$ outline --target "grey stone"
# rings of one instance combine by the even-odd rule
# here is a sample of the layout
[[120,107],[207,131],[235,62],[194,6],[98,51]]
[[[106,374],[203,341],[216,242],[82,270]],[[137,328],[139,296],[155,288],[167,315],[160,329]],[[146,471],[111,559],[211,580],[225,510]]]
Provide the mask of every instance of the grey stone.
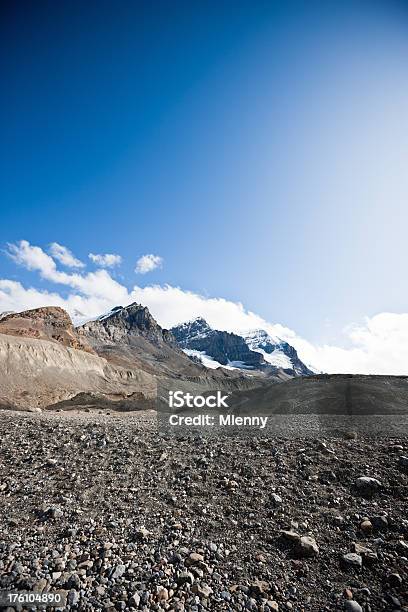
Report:
[[356,488],[361,492],[367,494],[372,494],[378,491],[382,486],[381,482],[377,479],[372,477],[367,476],[363,476],[356,479],[355,484]]
[[360,555],[356,553],[347,553],[342,556],[342,564],[347,567],[360,568],[362,567],[362,560],[363,562],[361,555]]
[[363,610],[359,603],[353,600],[349,600],[344,603],[344,610],[347,612],[363,612]]
[[119,578],[124,574],[126,570],[126,566],[122,564],[118,564],[115,568],[112,574],[112,578],[114,579],[118,579]]
[[69,605],[74,606],[78,604],[80,600],[80,595],[76,590],[72,589],[68,592],[67,598],[67,602]]
[[314,538],[306,536],[301,537],[297,547],[298,555],[304,557],[311,557],[315,556],[319,554],[319,549],[317,544]]

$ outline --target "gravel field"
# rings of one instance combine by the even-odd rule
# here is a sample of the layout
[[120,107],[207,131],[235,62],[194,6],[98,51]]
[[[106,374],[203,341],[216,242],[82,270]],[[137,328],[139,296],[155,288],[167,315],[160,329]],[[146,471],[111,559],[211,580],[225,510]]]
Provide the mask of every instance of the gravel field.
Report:
[[243,436],[193,437],[175,438],[158,434],[155,413],[44,412],[36,413],[0,411],[0,587],[9,591],[66,592],[66,610],[197,610],[361,611],[408,610],[407,576],[408,562],[408,438],[295,438]]

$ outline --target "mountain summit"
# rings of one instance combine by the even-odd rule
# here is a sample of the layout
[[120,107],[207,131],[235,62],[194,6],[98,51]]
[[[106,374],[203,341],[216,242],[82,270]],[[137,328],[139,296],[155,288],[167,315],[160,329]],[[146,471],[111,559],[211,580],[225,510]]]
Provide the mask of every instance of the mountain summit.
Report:
[[142,336],[155,344],[167,343],[171,345],[175,345],[174,339],[168,331],[160,327],[151,314],[148,308],[135,302],[125,307],[119,306],[114,308],[108,313],[101,316],[97,319],[82,326],[80,329],[92,331],[101,339],[130,343],[133,335]]
[[194,352],[200,353],[205,357],[210,357],[219,365],[234,367],[245,369],[252,369],[259,368],[263,361],[262,355],[256,352],[250,350],[244,339],[240,336],[236,334],[212,329],[203,318],[200,317],[192,321],[174,327],[170,330],[180,346],[187,354],[194,355]]
[[258,371],[268,374],[273,374],[281,369],[290,376],[306,376],[312,374],[305,364],[300,360],[294,347],[279,338],[270,336],[265,330],[254,330],[243,336],[233,333],[212,329],[202,316],[174,327],[170,330],[181,348],[192,357],[199,358],[205,366],[214,368],[221,366],[229,368]]
[[152,374],[177,375],[200,375],[203,370],[199,365],[192,362],[179,347],[173,336],[168,330],[161,328],[152,316],[148,308],[136,303],[132,303],[126,307],[118,306],[97,319],[86,323],[77,329],[78,333],[92,346],[96,353],[118,365],[129,368],[137,368]]

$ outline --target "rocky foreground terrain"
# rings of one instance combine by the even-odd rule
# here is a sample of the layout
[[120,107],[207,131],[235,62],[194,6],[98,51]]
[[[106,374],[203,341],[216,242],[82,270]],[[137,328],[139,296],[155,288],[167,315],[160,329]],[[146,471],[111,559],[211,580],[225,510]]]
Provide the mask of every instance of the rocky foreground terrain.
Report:
[[358,611],[408,610],[407,576],[408,562],[408,438],[291,439],[250,437],[175,438],[158,435],[155,413],[55,412],[32,413],[0,411],[0,588],[11,590],[66,591],[66,610],[229,610]]

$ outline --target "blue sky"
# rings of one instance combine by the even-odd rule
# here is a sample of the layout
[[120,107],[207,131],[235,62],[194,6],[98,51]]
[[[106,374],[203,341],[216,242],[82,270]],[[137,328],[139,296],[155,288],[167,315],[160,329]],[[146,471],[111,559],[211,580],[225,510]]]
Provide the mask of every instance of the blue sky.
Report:
[[[262,2],[159,2],[72,2],[3,3],[0,29],[2,100],[1,161],[0,279],[18,282],[24,288],[57,293],[64,299],[82,288],[5,254],[8,245],[25,240],[49,253],[52,242],[68,247],[88,267],[75,270],[84,275],[101,267],[89,260],[89,254],[120,254],[122,265],[109,268],[109,276],[129,292],[118,291],[117,300],[131,296],[132,289],[166,284],[210,298],[239,302],[266,322],[282,325],[314,345],[354,349],[357,340],[343,329],[351,325],[365,332],[380,313],[392,313],[391,329],[404,334],[407,303],[405,279],[408,176],[406,165],[408,146],[408,13],[403,2]],[[161,258],[160,265],[145,274],[135,272],[137,261],[146,254]],[[21,291],[0,301],[0,306],[28,307],[31,303],[28,295]],[[393,344],[391,360],[401,359]],[[116,301],[112,284],[108,300]],[[389,367],[377,362],[370,369]]]

